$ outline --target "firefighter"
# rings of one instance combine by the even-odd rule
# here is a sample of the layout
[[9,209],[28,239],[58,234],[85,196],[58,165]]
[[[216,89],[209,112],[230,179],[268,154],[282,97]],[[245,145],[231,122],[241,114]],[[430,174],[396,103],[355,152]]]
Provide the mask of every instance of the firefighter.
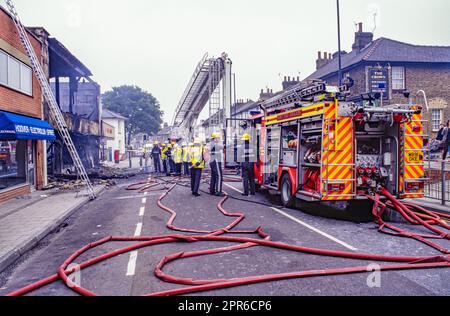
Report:
[[163,144],[162,143],[161,159],[162,157],[163,165],[163,173],[167,175],[168,171],[168,159],[167,154],[168,148],[168,144],[167,142]]
[[222,160],[223,152],[223,145],[221,141],[221,137],[220,133],[213,133],[211,137],[212,141],[210,148],[210,164],[211,172],[210,191],[210,195],[223,196],[222,190],[223,180],[222,164],[223,158]]
[[176,176],[181,176],[182,171],[183,159],[183,150],[181,146],[177,143],[175,143],[172,151],[173,155],[173,159],[175,167],[174,174]]
[[195,139],[194,144],[190,151],[190,160],[191,168],[190,172],[191,176],[191,189],[192,193],[195,197],[199,197],[201,195],[198,193],[199,189],[201,180],[202,172],[205,166],[205,161],[204,157],[205,151],[204,147],[200,139]]
[[162,157],[161,149],[159,146],[159,142],[157,141],[156,140],[152,149],[151,154],[154,164],[154,172],[158,174],[159,173],[161,173],[161,155]]
[[190,174],[189,163],[190,157],[189,159],[189,154],[190,148],[194,145],[191,143],[188,145],[185,141],[182,145],[183,155],[183,175],[185,176],[189,176]]
[[167,171],[166,176],[171,176],[174,172],[174,165],[173,160],[172,149],[173,147],[171,143],[170,142],[167,146],[166,157],[167,155]]
[[241,142],[243,140],[243,161],[241,167],[243,182],[244,193],[241,195],[246,196],[251,195],[255,195],[256,189],[254,169],[254,157],[253,150],[250,143],[251,139],[251,135],[247,133],[242,136]]

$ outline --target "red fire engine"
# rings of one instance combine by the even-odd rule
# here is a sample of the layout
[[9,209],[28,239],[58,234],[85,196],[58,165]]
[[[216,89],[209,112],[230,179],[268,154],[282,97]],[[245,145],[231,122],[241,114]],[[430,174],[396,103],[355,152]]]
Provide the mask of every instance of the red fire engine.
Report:
[[290,206],[297,200],[311,202],[327,202],[332,205],[339,205],[358,200],[367,200],[367,195],[376,191],[379,186],[383,186],[399,199],[423,197],[425,178],[424,168],[422,107],[413,103],[382,106],[383,95],[378,93],[370,93],[357,98],[349,97],[348,86],[332,87],[321,81],[314,81],[307,84],[301,84],[275,97],[260,104],[263,113],[252,118],[249,125],[256,139],[255,147],[257,148],[255,171],[258,185],[280,192],[283,205]]

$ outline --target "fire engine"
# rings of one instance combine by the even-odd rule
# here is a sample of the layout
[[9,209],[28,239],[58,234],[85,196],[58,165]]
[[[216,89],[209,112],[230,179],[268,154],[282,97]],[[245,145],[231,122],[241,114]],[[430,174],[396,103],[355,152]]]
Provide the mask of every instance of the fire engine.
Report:
[[365,200],[381,186],[386,188],[399,199],[423,197],[425,180],[424,159],[424,122],[422,118],[422,106],[411,102],[412,98],[406,92],[404,97],[409,100],[403,104],[383,105],[384,97],[382,93],[369,93],[356,97],[351,97],[349,92],[350,82],[341,87],[331,86],[322,81],[316,80],[308,83],[302,83],[270,99],[259,104],[262,112],[252,117],[249,124],[255,139],[256,156],[255,173],[259,186],[278,191],[285,206],[292,206],[296,201],[319,202],[343,207],[359,200]]

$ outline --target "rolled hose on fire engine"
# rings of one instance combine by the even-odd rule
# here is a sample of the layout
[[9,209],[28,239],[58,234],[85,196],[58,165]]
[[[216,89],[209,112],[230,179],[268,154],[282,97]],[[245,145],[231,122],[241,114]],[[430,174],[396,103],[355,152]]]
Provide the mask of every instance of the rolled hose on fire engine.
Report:
[[[92,296],[97,294],[76,284],[69,279],[70,275],[79,269],[83,269],[116,256],[149,246],[172,243],[196,243],[209,241],[222,242],[232,242],[238,244],[232,246],[196,251],[176,253],[165,257],[159,262],[154,271],[156,277],[170,283],[186,285],[189,287],[148,294],[154,296],[178,295],[272,281],[331,275],[338,275],[367,272],[367,266],[361,266],[292,272],[257,276],[215,280],[196,280],[173,276],[164,273],[162,268],[169,263],[188,258],[235,251],[247,248],[261,246],[315,255],[382,262],[390,262],[394,264],[381,265],[381,271],[394,270],[440,268],[450,268],[450,255],[430,256],[396,256],[349,252],[298,246],[284,243],[271,241],[269,236],[261,227],[252,232],[262,239],[238,237],[223,236],[230,233],[239,234],[249,234],[249,232],[231,230],[246,218],[243,213],[231,213],[226,211],[223,206],[228,198],[228,194],[218,203],[217,208],[224,216],[236,218],[233,222],[225,227],[210,231],[181,228],[174,225],[177,213],[169,207],[163,204],[164,200],[179,183],[174,183],[158,198],[158,206],[171,215],[166,225],[173,230],[185,232],[203,234],[192,236],[175,234],[171,235],[146,237],[107,237],[85,246],[70,256],[59,268],[56,274],[7,295],[12,296],[24,295],[60,279],[72,290],[81,295]],[[75,267],[68,268],[79,256],[94,248],[112,241],[117,242],[126,242],[133,241],[137,243],[102,255],[88,260]],[[420,217],[407,210],[387,192],[381,189],[380,194],[385,194],[395,207],[401,209],[419,223],[425,222]],[[378,207],[380,203],[379,196],[374,198],[376,214],[380,214]],[[430,212],[434,216],[438,216],[438,214]]]

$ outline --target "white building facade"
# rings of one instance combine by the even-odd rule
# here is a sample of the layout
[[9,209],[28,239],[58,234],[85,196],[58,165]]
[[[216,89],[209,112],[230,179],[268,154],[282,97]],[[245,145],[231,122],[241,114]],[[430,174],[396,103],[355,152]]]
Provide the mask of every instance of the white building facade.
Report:
[[121,115],[105,109],[103,109],[102,114],[102,120],[106,123],[114,127],[114,139],[106,139],[106,157],[108,161],[114,161],[114,154],[116,150],[119,150],[121,158],[126,152],[126,130],[125,126],[128,119],[122,116]]

